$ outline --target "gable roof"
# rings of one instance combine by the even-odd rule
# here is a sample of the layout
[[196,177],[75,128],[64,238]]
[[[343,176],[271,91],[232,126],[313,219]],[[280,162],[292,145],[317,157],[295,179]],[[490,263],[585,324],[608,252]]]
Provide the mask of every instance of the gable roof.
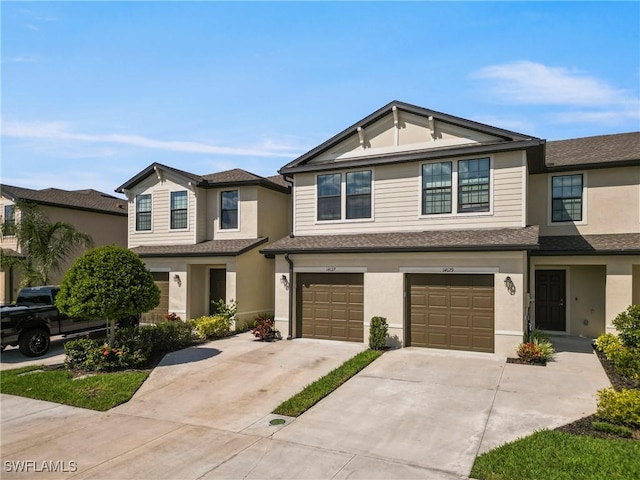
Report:
[[149,176],[159,171],[168,171],[182,177],[196,186],[203,188],[214,188],[245,185],[256,185],[289,194],[290,188],[284,181],[277,181],[275,177],[262,177],[238,168],[220,172],[203,175],[198,175],[155,162],[114,190],[123,194],[125,190],[129,190]]
[[595,136],[547,142],[546,149],[546,168],[553,171],[574,169],[578,167],[583,168],[596,168],[630,165],[640,165],[640,132],[631,132],[619,134]]
[[[529,161],[536,164],[541,163],[545,141],[539,138],[514,132],[398,101],[394,100],[291,162],[280,169],[279,173],[286,175],[303,171],[316,171],[364,165],[370,165],[410,161],[421,159],[440,158],[453,155],[484,153],[502,151],[519,150],[523,149],[527,151]],[[398,111],[402,111],[439,122],[493,137],[495,139],[472,144],[434,147],[381,154],[372,151],[370,156],[360,155],[355,159],[327,162],[323,165],[311,164],[312,160],[325,153],[345,140],[370,126],[384,117],[393,114]]]
[[15,202],[21,200],[30,201],[38,204],[59,207],[75,209],[116,215],[127,216],[127,201],[92,189],[76,190],[71,191],[54,188],[49,188],[40,190],[36,190],[3,184],[0,187],[0,193]]

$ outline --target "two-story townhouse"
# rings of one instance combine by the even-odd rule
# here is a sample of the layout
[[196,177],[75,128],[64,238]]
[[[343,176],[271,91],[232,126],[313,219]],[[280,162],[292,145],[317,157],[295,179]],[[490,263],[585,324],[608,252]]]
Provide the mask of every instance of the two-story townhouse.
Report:
[[[38,204],[51,223],[61,221],[73,225],[77,230],[91,235],[94,246],[115,244],[127,247],[127,205],[124,199],[90,189],[69,191],[55,188],[37,190],[2,184],[0,188],[0,206],[3,223],[15,224],[20,221],[20,213],[16,206],[18,201],[26,201]],[[0,274],[0,303],[9,303],[17,297],[20,281],[20,273],[11,268],[3,268]],[[6,255],[22,255],[16,237],[12,235],[0,236],[0,246]],[[68,267],[85,249],[79,247],[58,272],[54,272],[50,282],[56,284],[61,281]]]
[[[400,102],[393,101],[280,169],[280,173],[293,180],[292,233],[261,250],[267,256],[276,258],[275,316],[279,329],[292,336],[367,342],[370,319],[374,316],[387,317],[392,344],[479,351],[512,355],[535,311],[533,307],[537,271],[559,269],[575,264],[577,276],[585,262],[583,257],[554,257],[548,251],[563,241],[556,238],[567,233],[541,221],[539,211],[547,212],[546,188],[554,166],[545,163],[546,141]],[[637,297],[637,291],[638,235],[634,232],[628,240],[636,252],[596,267],[604,292],[603,281],[625,285],[622,294],[614,287],[607,292],[607,318]],[[612,195],[636,204],[625,218],[635,218],[632,224],[620,219],[620,231],[637,231],[638,180],[631,171],[618,173],[618,182],[627,182],[628,188]],[[598,190],[592,189],[593,205],[599,202]],[[539,241],[540,227],[548,237]],[[604,276],[603,268],[616,277]],[[585,286],[580,295],[590,295]],[[637,266],[621,266],[625,261]]]
[[540,227],[539,249],[531,252],[530,285],[535,302],[532,314],[536,327],[556,333],[592,337],[614,330],[611,321],[631,304],[640,304],[640,132],[547,142],[545,166],[530,173],[528,196],[528,221]]
[[127,196],[129,207],[128,244],[130,249],[139,254],[153,275],[162,293],[160,306],[143,316],[143,321],[162,321],[168,313],[174,313],[184,319],[194,318],[215,313],[218,300],[237,303],[239,321],[251,320],[261,312],[273,313],[274,262],[259,254],[259,247],[289,232],[290,188],[281,176],[263,177],[238,169],[200,176],[154,162],[115,190]]

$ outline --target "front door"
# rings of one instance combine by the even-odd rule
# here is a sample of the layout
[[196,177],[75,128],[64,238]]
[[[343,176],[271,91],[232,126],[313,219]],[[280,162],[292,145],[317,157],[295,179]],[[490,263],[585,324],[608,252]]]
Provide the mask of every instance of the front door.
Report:
[[226,301],[226,269],[210,269],[210,297],[209,314],[214,315],[218,313],[217,303],[221,300]]
[[565,292],[566,294],[565,274],[565,270],[538,270],[536,274],[535,324],[537,329],[552,331],[566,331],[566,311]]

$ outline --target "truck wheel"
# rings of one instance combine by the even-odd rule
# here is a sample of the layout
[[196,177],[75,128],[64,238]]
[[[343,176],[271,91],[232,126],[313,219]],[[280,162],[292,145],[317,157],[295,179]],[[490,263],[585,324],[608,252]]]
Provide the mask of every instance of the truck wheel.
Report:
[[19,342],[19,350],[23,355],[31,357],[37,357],[43,355],[48,351],[50,344],[50,337],[48,332],[42,329],[34,329],[24,332],[21,336]]

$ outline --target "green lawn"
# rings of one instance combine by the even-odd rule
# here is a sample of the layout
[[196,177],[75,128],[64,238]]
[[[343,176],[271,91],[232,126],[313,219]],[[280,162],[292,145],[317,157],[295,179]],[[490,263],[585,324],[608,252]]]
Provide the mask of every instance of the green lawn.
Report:
[[314,405],[323,398],[331,393],[350,378],[359,372],[376,359],[383,354],[381,351],[367,350],[356,355],[335,369],[306,387],[298,393],[278,406],[272,413],[283,415],[292,416],[299,416]]
[[610,440],[554,431],[545,430],[501,446],[477,457],[470,476],[482,480],[567,480],[598,479],[607,480],[640,479],[640,442],[631,440],[615,439]]
[[18,369],[3,371],[0,375],[0,392],[20,396],[101,411],[105,411],[129,400],[149,375],[149,371],[133,371],[97,374],[83,378],[73,379],[72,373],[63,369],[48,370],[41,366],[32,366]]

